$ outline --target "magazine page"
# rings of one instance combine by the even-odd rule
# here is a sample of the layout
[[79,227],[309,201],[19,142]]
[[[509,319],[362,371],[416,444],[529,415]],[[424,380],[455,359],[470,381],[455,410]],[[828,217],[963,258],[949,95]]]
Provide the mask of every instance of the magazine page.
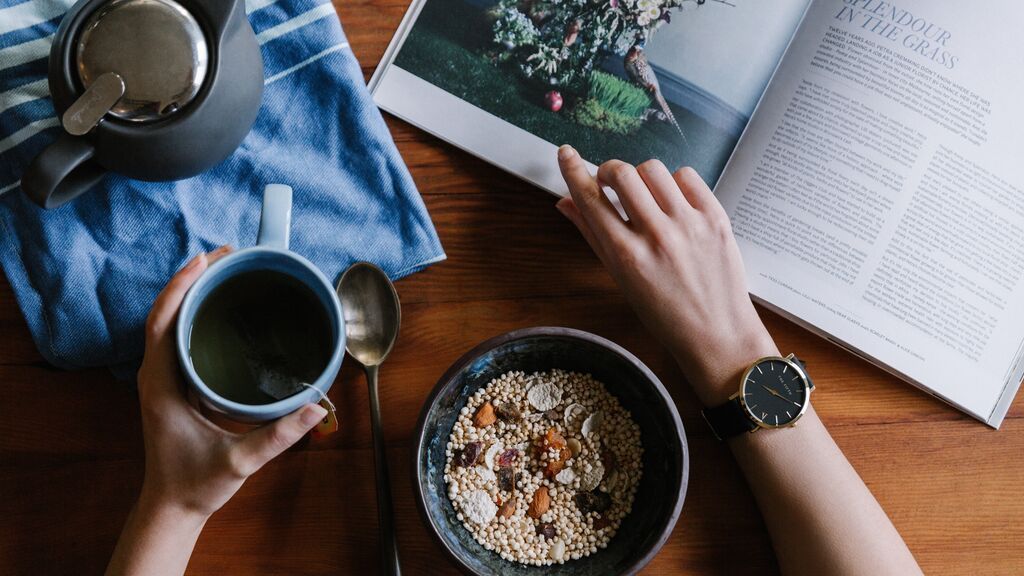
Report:
[[1024,52],[1010,49],[1021,8],[1011,0],[986,2],[984,7],[952,1],[814,0],[716,191],[727,208],[743,252],[754,296],[783,311],[996,427],[1020,382],[1019,362],[1024,325],[1024,172],[1020,159],[1024,132]]
[[555,147],[571,143],[593,165],[615,157],[635,163],[658,157],[672,169],[691,164],[712,184],[717,180],[807,6],[808,0],[779,0],[769,3],[752,0],[423,0],[414,4],[370,85],[379,106],[396,115],[553,192],[566,193],[555,162]]

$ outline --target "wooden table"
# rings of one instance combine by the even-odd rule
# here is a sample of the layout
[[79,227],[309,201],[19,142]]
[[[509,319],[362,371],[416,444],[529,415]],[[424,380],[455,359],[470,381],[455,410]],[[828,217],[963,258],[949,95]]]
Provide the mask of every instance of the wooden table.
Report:
[[[646,574],[769,574],[777,572],[772,548],[753,500],[726,448],[711,438],[698,413],[698,405],[667,353],[649,337],[576,231],[554,210],[552,197],[397,120],[387,120],[422,192],[448,254],[448,260],[399,283],[405,318],[397,347],[382,372],[382,399],[402,558],[407,575],[456,573],[425,530],[413,504],[410,474],[410,439],[422,400],[448,365],[477,342],[510,329],[534,325],[563,325],[591,331],[621,343],[650,365],[672,392],[690,438],[692,479],[680,523]],[[1001,431],[994,431],[764,310],[763,317],[782,350],[801,353],[820,388],[814,397],[820,416],[895,523],[927,574],[1015,574],[1024,570],[1024,399],[1017,398]],[[103,370],[68,373],[48,368],[34,348],[6,280],[0,288],[0,574],[94,574],[102,571],[141,482],[143,455],[136,395],[132,385],[116,382]],[[342,430],[326,440],[305,441],[257,473],[207,526],[190,564],[190,574],[373,574],[377,564],[376,508],[366,389],[361,375],[347,363],[330,394],[340,411]],[[380,58],[409,0],[336,0],[348,37],[368,76]]]

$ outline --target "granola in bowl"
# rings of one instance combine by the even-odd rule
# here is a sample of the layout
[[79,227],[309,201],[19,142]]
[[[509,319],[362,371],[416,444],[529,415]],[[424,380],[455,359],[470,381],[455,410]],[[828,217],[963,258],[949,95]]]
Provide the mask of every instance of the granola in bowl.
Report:
[[640,429],[616,398],[590,375],[554,370],[536,373],[508,372],[496,378],[469,398],[453,427],[446,450],[444,475],[449,497],[463,525],[481,545],[510,561],[533,565],[548,565],[583,558],[607,546],[631,508],[642,473]]

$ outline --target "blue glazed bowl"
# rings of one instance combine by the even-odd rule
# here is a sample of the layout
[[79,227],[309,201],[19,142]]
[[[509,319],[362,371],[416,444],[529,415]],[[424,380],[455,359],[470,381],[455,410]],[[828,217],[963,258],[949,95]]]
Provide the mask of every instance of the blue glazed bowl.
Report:
[[[443,375],[425,403],[416,429],[413,472],[414,493],[426,526],[451,559],[466,573],[485,575],[531,576],[538,574],[571,576],[593,576],[635,574],[657,554],[675,526],[683,505],[688,480],[689,458],[683,426],[671,397],[654,374],[632,354],[608,340],[589,333],[566,328],[539,327],[519,330],[488,340],[464,355]],[[548,567],[527,566],[507,561],[477,543],[457,518],[457,513],[448,498],[444,480],[445,448],[459,412],[472,394],[498,376],[509,371],[545,371],[559,369],[592,374],[629,411],[641,430],[643,474],[633,507],[607,548],[587,557]]]

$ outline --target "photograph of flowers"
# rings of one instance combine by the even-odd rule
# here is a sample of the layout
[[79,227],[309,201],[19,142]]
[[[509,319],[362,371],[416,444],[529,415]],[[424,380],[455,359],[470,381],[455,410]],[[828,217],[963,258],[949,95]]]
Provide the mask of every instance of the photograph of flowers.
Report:
[[633,164],[658,157],[671,169],[692,165],[711,185],[716,182],[805,8],[807,0],[787,0],[769,5],[749,0],[427,0],[392,64],[493,115],[554,144],[570,143],[595,165],[615,157]]

